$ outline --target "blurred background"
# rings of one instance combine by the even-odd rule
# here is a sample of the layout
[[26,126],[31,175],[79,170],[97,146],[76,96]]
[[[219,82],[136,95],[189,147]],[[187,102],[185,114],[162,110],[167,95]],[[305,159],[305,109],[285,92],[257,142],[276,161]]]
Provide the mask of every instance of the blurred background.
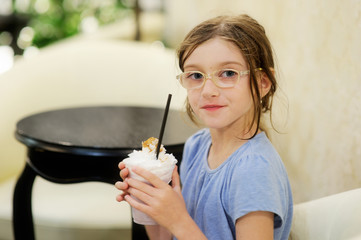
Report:
[[[26,55],[48,45],[58,41],[75,35],[81,33],[88,33],[96,31],[99,27],[137,14],[140,9],[138,1],[132,0],[103,0],[105,1],[89,0],[72,1],[70,0],[1,0],[0,17],[0,43],[2,47],[3,55],[7,54],[8,63],[4,56],[2,59],[2,71],[7,70],[11,65],[11,55]],[[161,7],[157,1],[150,1],[153,7],[158,4],[157,8]]]
[[20,173],[24,163],[25,149],[13,139],[16,120],[28,114],[52,108],[94,104],[131,104],[163,107],[166,94],[170,91],[174,93],[172,108],[182,109],[185,93],[176,82],[174,76],[178,71],[174,51],[187,32],[201,21],[220,14],[237,14],[246,13],[258,20],[265,28],[273,46],[277,63],[277,74],[280,87],[275,103],[276,126],[281,133],[271,132],[272,140],[282,156],[288,171],[294,194],[294,202],[298,203],[361,187],[361,0],[321,0],[317,1],[281,0],[221,0],[70,0],[0,0],[0,142],[3,149],[0,153],[0,181],[5,181]]

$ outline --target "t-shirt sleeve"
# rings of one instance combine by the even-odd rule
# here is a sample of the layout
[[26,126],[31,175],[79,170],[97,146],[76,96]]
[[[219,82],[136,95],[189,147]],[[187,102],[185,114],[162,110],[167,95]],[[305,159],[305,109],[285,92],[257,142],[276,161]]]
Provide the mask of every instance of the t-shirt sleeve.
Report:
[[264,211],[273,212],[275,215],[274,227],[276,228],[281,226],[283,221],[282,216],[284,216],[283,211],[284,202],[286,198],[281,173],[262,156],[244,156],[233,169],[232,173],[230,173],[227,210],[233,222],[235,223],[237,219],[251,212],[258,211]]

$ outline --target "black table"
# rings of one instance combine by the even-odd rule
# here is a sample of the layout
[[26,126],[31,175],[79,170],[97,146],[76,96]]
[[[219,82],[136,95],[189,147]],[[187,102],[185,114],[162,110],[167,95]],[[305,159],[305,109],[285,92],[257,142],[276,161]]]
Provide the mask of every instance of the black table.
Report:
[[[20,120],[17,124],[15,133],[17,140],[26,145],[28,158],[24,169],[18,180],[14,191],[13,208],[13,227],[15,239],[19,240],[23,239],[30,240],[35,239],[31,205],[32,186],[36,176],[40,176],[50,181],[58,183],[76,183],[88,181],[99,181],[113,184],[120,179],[117,164],[135,149],[141,149],[141,142],[151,137],[158,137],[164,112],[164,109],[139,107],[109,106],[98,106],[96,107],[85,107],[64,109],[45,112],[33,115]],[[197,130],[184,122],[180,112],[170,109],[163,139],[163,143],[169,153],[173,153],[180,163],[182,156],[184,141]],[[132,223],[132,239],[143,239],[145,233],[142,227],[134,223]]]

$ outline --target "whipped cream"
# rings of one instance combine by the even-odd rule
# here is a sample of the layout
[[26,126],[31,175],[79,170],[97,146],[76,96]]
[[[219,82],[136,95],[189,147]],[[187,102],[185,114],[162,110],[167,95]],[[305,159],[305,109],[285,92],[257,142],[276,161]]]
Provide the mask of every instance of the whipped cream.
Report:
[[132,172],[131,168],[134,166],[139,166],[151,172],[156,175],[164,181],[166,182],[170,182],[173,170],[178,160],[171,154],[166,153],[166,150],[162,144],[159,152],[158,160],[156,157],[156,150],[158,142],[158,139],[152,137],[146,141],[142,142],[142,151],[132,150],[134,151],[127,156],[129,157],[123,160],[123,161],[130,172],[130,177],[143,181],[145,181],[143,178]]

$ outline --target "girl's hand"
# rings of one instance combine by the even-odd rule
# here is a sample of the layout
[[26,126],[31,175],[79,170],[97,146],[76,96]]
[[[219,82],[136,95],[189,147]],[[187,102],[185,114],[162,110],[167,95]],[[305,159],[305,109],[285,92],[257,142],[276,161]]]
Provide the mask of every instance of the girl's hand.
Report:
[[[128,186],[127,191],[129,194],[124,196],[124,199],[133,207],[152,217],[157,223],[163,226],[172,232],[172,228],[176,227],[177,224],[182,216],[189,216],[181,193],[180,181],[176,166],[172,176],[172,186],[168,185],[155,175],[148,171],[140,167],[136,167],[131,169],[137,174],[149,181],[151,185],[142,182],[131,178],[126,179]],[[129,195],[130,194],[142,201],[144,202],[142,203],[135,200]]]
[[120,176],[123,180],[123,182],[121,181],[116,182],[115,185],[116,188],[122,191],[122,193],[116,196],[116,200],[119,202],[123,201],[125,196],[129,194],[128,193],[127,191],[129,187],[128,183],[126,182],[127,176],[128,178],[129,171],[126,167],[125,169],[125,164],[122,162],[121,161],[118,165],[118,166],[120,170]]

